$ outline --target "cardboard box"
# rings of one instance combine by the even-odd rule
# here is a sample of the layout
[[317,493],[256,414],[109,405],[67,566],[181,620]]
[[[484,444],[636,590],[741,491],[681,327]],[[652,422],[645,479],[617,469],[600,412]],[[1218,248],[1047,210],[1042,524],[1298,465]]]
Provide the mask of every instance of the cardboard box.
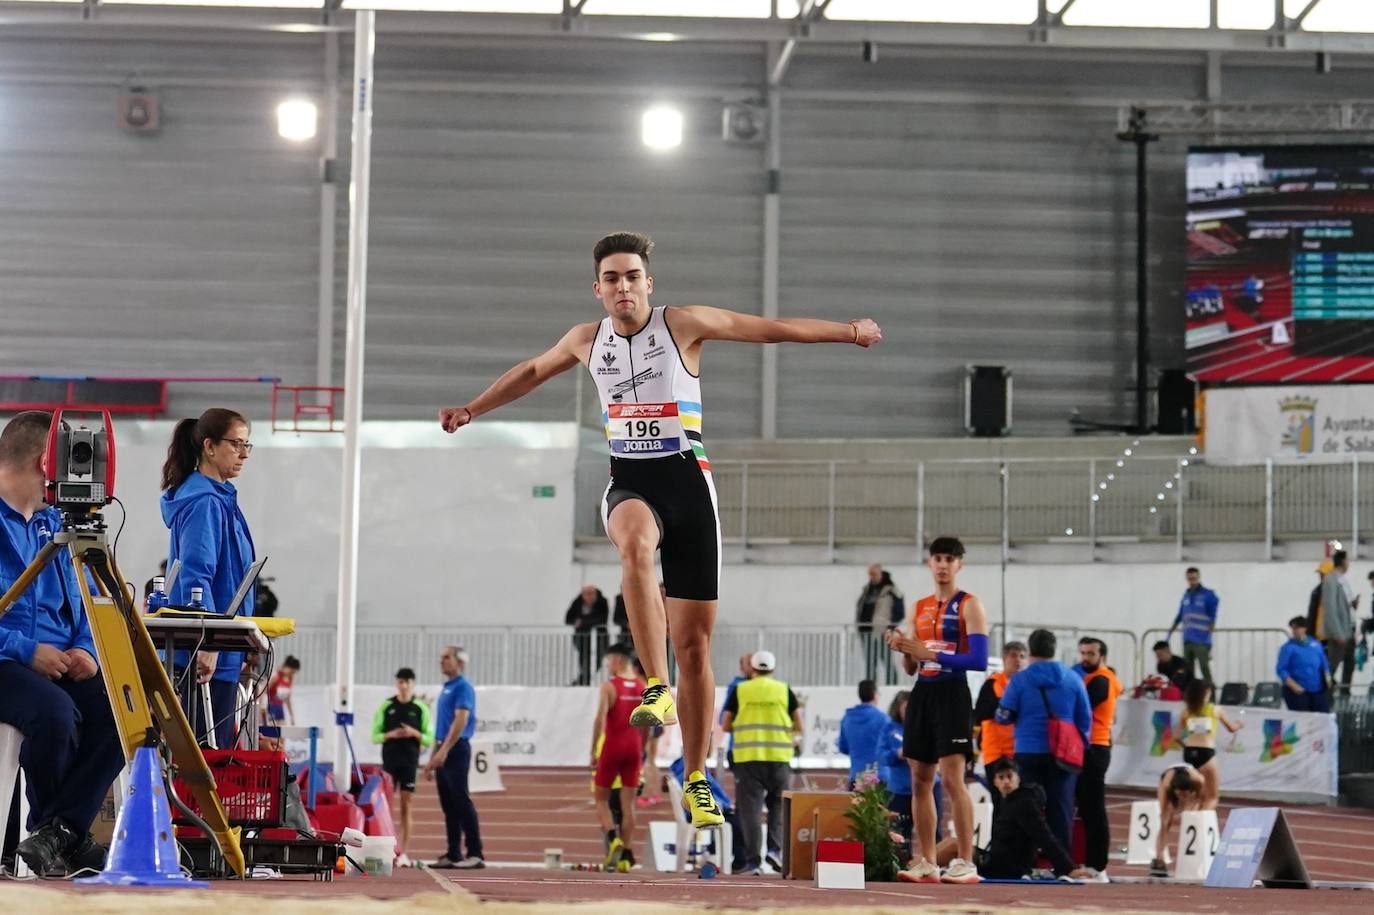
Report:
[[112,839],[116,821],[117,811],[115,803],[115,794],[118,790],[118,780],[116,780],[108,790],[90,830],[96,841],[108,847]]
[[824,815],[821,828],[830,833],[836,820],[844,824],[838,835],[826,835],[832,838],[848,838],[848,822],[843,815],[850,807],[853,795],[844,791],[804,791],[790,790],[783,793],[784,837],[783,858],[784,876],[789,879],[813,880],[814,874],[814,862],[817,821],[814,815],[820,810]]

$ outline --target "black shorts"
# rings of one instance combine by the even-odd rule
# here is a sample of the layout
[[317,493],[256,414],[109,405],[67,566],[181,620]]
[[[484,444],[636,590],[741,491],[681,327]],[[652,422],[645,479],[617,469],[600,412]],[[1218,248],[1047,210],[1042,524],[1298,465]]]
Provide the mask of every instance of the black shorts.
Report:
[[416,789],[418,766],[418,756],[401,755],[400,758],[383,758],[383,769],[390,777],[399,790],[413,793]]
[[904,725],[903,754],[906,758],[929,764],[937,763],[943,757],[956,755],[973,756],[972,728],[972,703],[966,677],[961,674],[957,679],[914,683],[908,703]]
[[1198,747],[1190,747],[1184,746],[1182,752],[1183,761],[1197,769],[1201,769],[1205,764],[1214,758],[1216,752],[1214,748]]
[[603,498],[602,518],[605,525],[616,506],[629,499],[640,499],[651,509],[659,526],[663,582],[668,597],[689,600],[713,601],[718,599],[720,567],[720,531],[715,490],[709,473],[701,468],[694,454],[682,452],[668,457],[640,459],[611,458],[611,480]]

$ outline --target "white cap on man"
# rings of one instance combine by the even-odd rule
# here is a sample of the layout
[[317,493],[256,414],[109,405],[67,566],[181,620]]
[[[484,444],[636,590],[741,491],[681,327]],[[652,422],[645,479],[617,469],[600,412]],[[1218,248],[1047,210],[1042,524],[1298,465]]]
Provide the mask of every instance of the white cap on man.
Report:
[[754,670],[764,672],[771,672],[775,670],[776,664],[776,659],[773,653],[766,650],[759,650],[754,653],[751,658],[751,665]]

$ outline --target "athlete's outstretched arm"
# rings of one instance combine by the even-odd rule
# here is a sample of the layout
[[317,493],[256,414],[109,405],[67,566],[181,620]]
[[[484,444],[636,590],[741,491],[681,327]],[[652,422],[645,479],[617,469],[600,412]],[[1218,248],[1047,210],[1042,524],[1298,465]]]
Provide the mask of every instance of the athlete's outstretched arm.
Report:
[[868,347],[881,340],[881,329],[870,318],[857,319],[847,323],[805,318],[771,319],[708,306],[688,306],[671,309],[671,326],[681,345],[688,346],[700,340],[722,340],[761,343],[844,343]]
[[538,356],[521,362],[503,374],[478,396],[465,405],[440,409],[439,416],[443,430],[451,433],[473,421],[478,416],[525,396],[547,380],[577,365],[581,360],[581,355],[589,351],[597,324],[582,324],[574,327],[550,349]]

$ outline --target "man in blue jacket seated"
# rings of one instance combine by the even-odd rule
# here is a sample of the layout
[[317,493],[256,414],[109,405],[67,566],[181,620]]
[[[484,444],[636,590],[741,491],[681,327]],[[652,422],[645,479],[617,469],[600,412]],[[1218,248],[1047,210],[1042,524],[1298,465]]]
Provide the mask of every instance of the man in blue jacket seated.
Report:
[[1297,711],[1330,712],[1328,681],[1331,673],[1328,660],[1322,645],[1307,634],[1307,619],[1303,616],[1296,616],[1289,620],[1291,639],[1280,648],[1275,672],[1283,686],[1284,701],[1289,710]]
[[848,788],[853,791],[857,777],[867,769],[876,768],[881,764],[878,755],[881,736],[888,730],[889,718],[877,705],[877,689],[873,680],[860,681],[858,688],[860,703],[846,710],[840,723],[837,744],[838,751],[849,756]]
[[[731,830],[731,838],[732,856],[731,869],[733,873],[743,872],[747,862],[745,843],[741,832],[739,818],[731,799],[717,779],[707,769],[705,776],[715,801]],[[671,775],[681,787],[684,781],[684,761],[680,755],[670,766]]]
[[[101,870],[106,853],[89,832],[109,787],[125,764],[73,564],[65,547],[0,619],[0,720],[24,735],[19,758],[32,802],[29,823],[32,833],[18,845],[17,853],[39,876],[64,876],[81,869]],[[61,512],[45,505],[42,455],[51,418],[46,412],[31,411],[17,414],[0,433],[0,593],[7,591],[60,528]]]
[[1056,876],[1082,880],[1089,875],[1085,871],[1076,869],[1065,847],[1049,829],[1045,814],[1045,793],[1039,784],[1022,784],[1017,763],[1013,759],[1002,758],[992,765],[992,779],[994,788],[1002,798],[994,819],[990,843],[986,856],[977,861],[980,875],[991,879],[1020,879],[1031,873],[1042,854],[1049,859]]
[[1027,642],[1030,657],[1028,666],[1009,681],[995,717],[1001,723],[1014,723],[1014,747],[1021,778],[1028,783],[1037,784],[1044,790],[1049,827],[1064,848],[1070,845],[1072,814],[1077,774],[1061,767],[1052,754],[1049,739],[1049,718],[1070,722],[1080,734],[1085,749],[1088,745],[1092,720],[1090,703],[1083,680],[1055,659],[1057,639],[1050,630],[1038,629],[1031,634]]

